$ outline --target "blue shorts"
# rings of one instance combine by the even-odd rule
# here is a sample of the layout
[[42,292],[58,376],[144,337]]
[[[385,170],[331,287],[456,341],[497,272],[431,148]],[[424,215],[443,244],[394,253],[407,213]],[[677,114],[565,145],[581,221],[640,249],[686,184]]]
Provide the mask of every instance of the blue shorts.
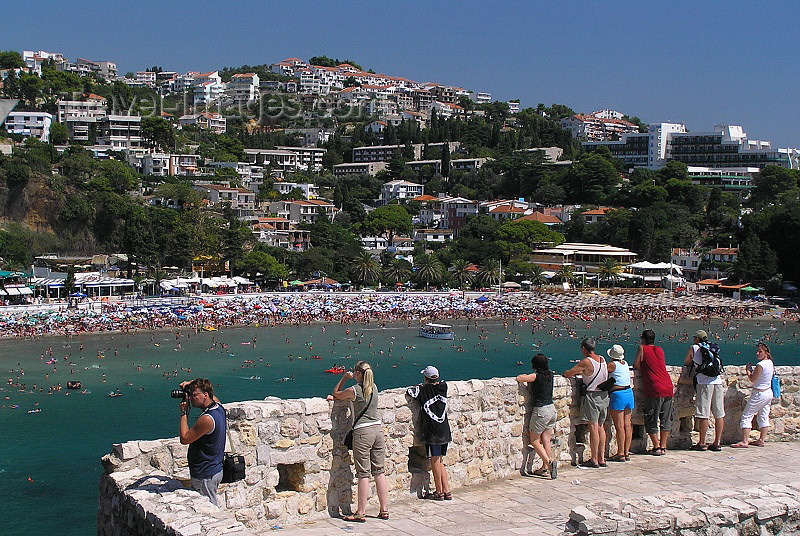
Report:
[[448,448],[448,444],[426,444],[427,457],[438,457],[445,456]]
[[629,388],[628,389],[611,391],[610,394],[610,402],[609,409],[613,411],[621,411],[629,409],[634,409],[634,402],[633,389]]

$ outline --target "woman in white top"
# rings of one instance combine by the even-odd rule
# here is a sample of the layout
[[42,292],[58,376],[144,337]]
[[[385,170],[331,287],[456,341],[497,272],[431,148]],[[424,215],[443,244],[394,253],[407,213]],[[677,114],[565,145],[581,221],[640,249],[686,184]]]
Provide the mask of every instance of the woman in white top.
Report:
[[[774,372],[774,366],[768,346],[760,342],[757,346],[756,356],[758,360],[758,364],[754,368],[751,363],[747,365],[747,375],[752,384],[752,391],[741,418],[740,425],[742,432],[742,440],[738,443],[730,445],[734,448],[746,448],[750,445],[763,447],[769,428],[769,419],[770,407],[773,397],[771,385]],[[756,441],[749,442],[753,417],[757,415],[760,438]]]

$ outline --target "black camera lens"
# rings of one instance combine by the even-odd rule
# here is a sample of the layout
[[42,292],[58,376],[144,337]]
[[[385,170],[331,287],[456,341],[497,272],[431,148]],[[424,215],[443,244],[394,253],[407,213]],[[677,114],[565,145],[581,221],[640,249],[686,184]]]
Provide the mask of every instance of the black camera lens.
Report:
[[175,390],[171,390],[171,398],[177,399],[181,399],[185,397],[186,396],[186,392],[182,389],[173,389]]

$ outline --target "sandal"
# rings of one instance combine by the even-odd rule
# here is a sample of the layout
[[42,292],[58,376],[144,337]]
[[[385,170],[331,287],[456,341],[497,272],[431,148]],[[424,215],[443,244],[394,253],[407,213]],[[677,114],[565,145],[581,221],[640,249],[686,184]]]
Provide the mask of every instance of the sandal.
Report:
[[449,492],[447,492],[443,494],[444,501],[445,500],[452,500],[452,494]]
[[532,474],[535,476],[545,476],[549,473],[547,467],[543,466],[533,471]]
[[664,455],[664,452],[662,452],[662,449],[658,448],[653,448],[648,451],[648,454],[655,456],[660,456]]
[[438,492],[430,493],[432,492],[428,492],[423,495],[423,499],[439,501],[441,501],[445,500],[443,494]]
[[749,445],[754,446],[761,447],[765,447],[765,442],[760,440],[755,440],[757,441],[750,441]]
[[705,451],[707,448],[707,446],[702,444],[695,444],[690,447],[689,450],[696,451]]
[[382,511],[378,513],[378,518],[382,520],[388,520],[389,518],[389,512],[387,511]]
[[750,446],[746,443],[742,442],[737,442],[739,443],[732,444],[731,447],[734,448],[747,448]]
[[364,515],[352,514],[347,514],[349,515],[344,515],[341,517],[344,521],[351,522],[363,523],[367,521]]
[[623,454],[618,454],[608,458],[608,461],[615,462],[623,462],[627,461],[626,456]]

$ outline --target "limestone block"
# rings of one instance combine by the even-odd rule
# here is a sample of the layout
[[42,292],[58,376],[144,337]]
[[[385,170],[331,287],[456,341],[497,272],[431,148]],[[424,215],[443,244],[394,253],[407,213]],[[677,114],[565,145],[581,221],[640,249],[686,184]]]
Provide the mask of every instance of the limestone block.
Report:
[[261,442],[267,442],[272,440],[278,436],[280,432],[280,425],[279,421],[275,420],[269,420],[271,421],[261,422],[257,425],[258,436]]
[[412,420],[413,412],[407,407],[398,407],[394,413],[395,421],[399,423],[410,423]]
[[[255,446],[258,442],[257,428],[250,423],[244,422],[240,422],[237,426],[235,432],[237,432],[238,440],[242,445]],[[232,436],[235,429],[231,429]]]
[[323,418],[321,417],[316,419],[316,424],[317,428],[320,433],[325,434],[329,433],[332,429],[332,422],[330,418]]
[[316,397],[314,398],[302,398],[297,401],[302,405],[304,415],[311,415],[319,413],[324,413],[329,414],[333,404],[322,398]]
[[306,496],[302,496],[298,499],[297,508],[297,513],[301,515],[307,514],[313,510],[315,505],[311,497]]
[[116,456],[122,460],[130,460],[141,454],[141,451],[139,447],[138,442],[132,441],[130,442],[114,444],[112,448]]
[[288,416],[298,416],[304,414],[304,407],[299,401],[295,400],[282,400],[281,404],[284,414]]
[[286,438],[276,441],[273,445],[275,448],[286,449],[290,448],[294,446],[295,446],[295,441],[291,439]]
[[675,529],[684,530],[705,527],[707,524],[707,520],[704,514],[686,510],[688,511],[679,512],[674,515],[674,521]]
[[300,424],[297,419],[292,417],[288,417],[281,422],[280,431],[281,436],[294,439],[300,437]]
[[785,505],[778,502],[770,498],[747,498],[743,500],[756,508],[756,519],[760,524],[776,517],[782,516],[787,513],[787,509]]
[[271,463],[271,449],[268,445],[261,443],[256,448],[256,460],[257,464],[262,465],[269,466]]
[[462,397],[473,394],[473,388],[471,383],[466,381],[453,381],[451,382],[447,382],[448,388],[448,396],[454,398],[458,397]]
[[311,444],[315,445],[321,442],[322,438],[321,436],[317,435],[315,436],[301,438],[300,441],[301,444]]

